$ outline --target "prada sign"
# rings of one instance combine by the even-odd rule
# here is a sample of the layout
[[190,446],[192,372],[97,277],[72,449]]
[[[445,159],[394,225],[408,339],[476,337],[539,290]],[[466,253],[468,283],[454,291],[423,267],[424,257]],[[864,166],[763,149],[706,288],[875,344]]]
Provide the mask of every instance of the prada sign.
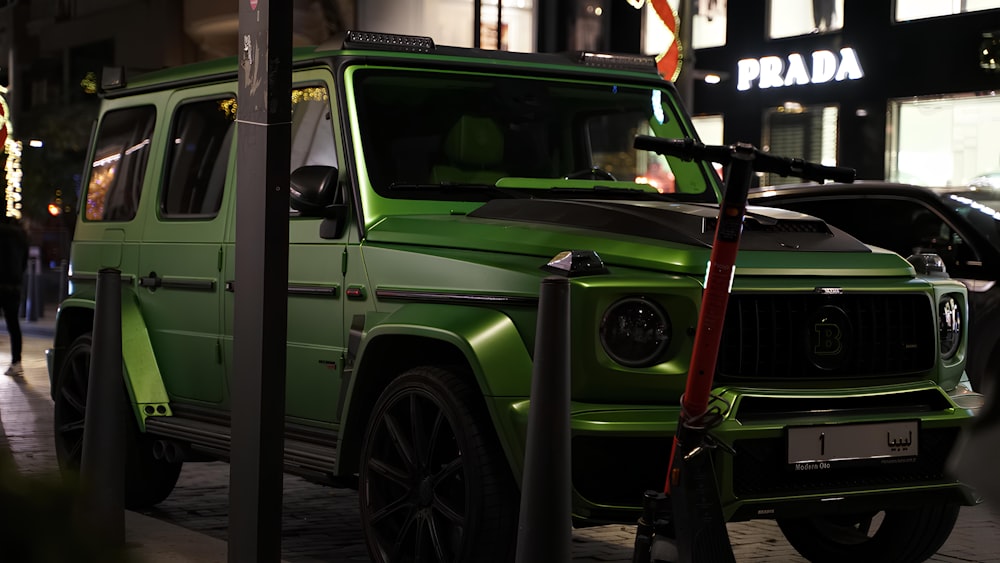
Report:
[[856,52],[853,48],[841,48],[838,54],[828,50],[813,51],[809,65],[804,56],[796,53],[789,54],[786,59],[775,56],[768,56],[757,59],[747,58],[738,61],[737,89],[741,91],[750,90],[755,84],[760,89],[782,87],[794,85],[819,84],[833,81],[854,80],[862,78],[864,74]]

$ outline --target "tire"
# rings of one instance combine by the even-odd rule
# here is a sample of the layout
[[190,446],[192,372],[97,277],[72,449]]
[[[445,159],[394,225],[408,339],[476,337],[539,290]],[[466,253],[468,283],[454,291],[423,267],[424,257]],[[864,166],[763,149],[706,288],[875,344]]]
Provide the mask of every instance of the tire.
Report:
[[[92,336],[88,333],[76,338],[59,366],[55,383],[54,404],[54,438],[56,455],[60,470],[66,474],[75,475],[79,473],[83,450],[85,415],[91,356]],[[180,474],[182,462],[170,462],[153,457],[153,438],[138,431],[138,426],[130,421],[126,434],[124,500],[125,508],[133,510],[151,507],[166,499],[172,491]],[[121,400],[128,401],[127,395]]]
[[408,371],[387,386],[375,404],[364,436],[359,481],[360,511],[370,557],[377,563],[439,562],[488,562],[511,561],[514,555],[519,499],[509,468],[478,396],[478,390],[450,371],[431,367],[420,367]]
[[886,511],[869,514],[838,515],[793,519],[777,519],[778,525],[787,540],[803,557],[815,563],[841,563],[847,561],[854,563],[879,563],[890,561],[897,563],[918,563],[926,560],[935,554],[949,537],[957,519],[960,508],[956,503],[937,506],[926,506],[914,509]]

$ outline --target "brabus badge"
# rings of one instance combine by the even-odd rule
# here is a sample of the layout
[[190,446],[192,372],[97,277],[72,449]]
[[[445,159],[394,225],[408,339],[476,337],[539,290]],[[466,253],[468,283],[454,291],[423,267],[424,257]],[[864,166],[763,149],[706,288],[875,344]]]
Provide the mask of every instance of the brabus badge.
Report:
[[839,295],[843,293],[842,288],[830,287],[817,287],[814,291],[819,294],[824,295]]

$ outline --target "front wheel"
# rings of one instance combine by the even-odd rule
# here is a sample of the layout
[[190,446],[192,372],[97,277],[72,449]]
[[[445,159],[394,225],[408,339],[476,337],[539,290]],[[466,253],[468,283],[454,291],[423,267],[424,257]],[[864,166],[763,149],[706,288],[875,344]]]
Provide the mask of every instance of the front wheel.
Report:
[[389,384],[375,404],[364,438],[359,484],[360,510],[371,558],[378,563],[425,562],[498,562],[512,560],[519,500],[510,472],[475,388],[454,373],[439,368],[421,367],[410,370]]
[[[83,334],[75,339],[58,369],[55,385],[54,400],[54,431],[55,451],[60,470],[70,473],[79,473],[82,458],[84,439],[84,429],[91,361],[92,339],[90,334]],[[147,435],[139,432],[135,422],[129,419],[126,434],[124,504],[127,509],[146,508],[162,501],[172,492],[180,473],[182,463],[156,458],[153,454],[153,440]],[[123,393],[122,401],[127,401],[128,397]]]
[[866,514],[838,515],[776,520],[780,529],[791,545],[804,557],[813,563],[871,563],[891,561],[895,563],[918,563],[926,560],[936,553],[949,537],[957,519],[960,507],[954,503],[938,506],[926,506],[914,509],[877,512]]

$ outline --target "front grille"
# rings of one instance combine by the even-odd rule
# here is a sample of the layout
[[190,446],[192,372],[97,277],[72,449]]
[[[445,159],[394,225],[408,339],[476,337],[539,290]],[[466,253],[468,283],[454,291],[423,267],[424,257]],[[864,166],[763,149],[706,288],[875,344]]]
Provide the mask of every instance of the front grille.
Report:
[[737,382],[749,379],[779,379],[790,380],[898,376],[923,372],[932,369],[935,361],[935,326],[931,300],[925,294],[892,294],[870,293],[844,294],[734,294],[730,296],[717,366],[716,380],[720,382]]
[[735,495],[739,497],[812,493],[837,492],[847,489],[874,488],[946,482],[945,465],[957,437],[958,428],[921,430],[919,438],[919,454],[915,460],[906,463],[878,464],[810,471],[796,471],[786,463],[786,444],[783,438],[739,440],[734,443],[736,454],[733,458],[734,469],[733,488]]

